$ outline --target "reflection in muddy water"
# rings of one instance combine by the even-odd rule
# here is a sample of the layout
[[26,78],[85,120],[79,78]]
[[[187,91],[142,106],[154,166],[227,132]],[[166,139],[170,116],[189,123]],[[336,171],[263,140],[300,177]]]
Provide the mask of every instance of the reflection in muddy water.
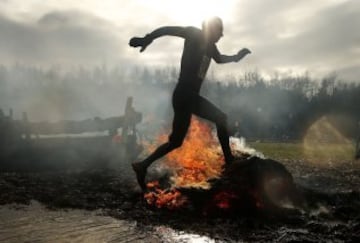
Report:
[[91,212],[83,210],[60,210],[54,211],[48,210],[34,200],[29,207],[16,208],[14,205],[5,205],[0,208],[0,216],[1,220],[0,231],[0,241],[3,242],[129,242],[136,241],[140,242],[146,238],[155,243],[157,239],[137,229],[135,222],[119,220],[106,216],[102,216],[100,211],[95,211]]
[[159,235],[162,242],[166,243],[181,242],[186,243],[184,242],[195,243],[208,243],[223,242],[218,240],[216,241],[206,236],[199,236],[201,235],[187,233],[183,231],[177,231],[168,227],[162,226],[158,226],[154,228],[154,230],[155,234]]
[[0,206],[0,242],[53,242],[144,242],[216,242],[208,237],[193,234],[189,234],[177,231],[165,226],[158,226],[153,228],[143,229],[137,226],[136,221],[119,220],[105,215],[100,211],[72,210],[49,210],[36,201],[32,201],[30,206],[11,204]]

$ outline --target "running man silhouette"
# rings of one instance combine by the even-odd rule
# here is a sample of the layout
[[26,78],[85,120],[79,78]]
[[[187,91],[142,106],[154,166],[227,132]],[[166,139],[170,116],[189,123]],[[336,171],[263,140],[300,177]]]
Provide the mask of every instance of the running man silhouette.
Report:
[[218,17],[213,17],[203,21],[201,29],[194,27],[187,27],[171,26],[161,27],[143,37],[132,37],[129,44],[132,47],[141,47],[140,52],[144,51],[153,40],[163,36],[174,36],[184,38],[184,46],[181,61],[181,67],[178,82],[173,92],[172,101],[174,116],[172,126],[172,131],[167,142],[158,147],[151,155],[141,162],[136,162],[131,165],[136,174],[138,183],[144,192],[146,189],[145,178],[148,167],[156,160],[173,150],[181,146],[188,130],[192,114],[208,120],[216,124],[217,134],[224,156],[226,164],[230,163],[234,160],[229,143],[229,137],[227,127],[227,115],[205,98],[199,95],[201,86],[212,58],[217,63],[222,63],[237,62],[251,52],[246,48],[244,48],[234,55],[229,56],[221,54],[215,45],[223,35],[223,27],[222,20]]

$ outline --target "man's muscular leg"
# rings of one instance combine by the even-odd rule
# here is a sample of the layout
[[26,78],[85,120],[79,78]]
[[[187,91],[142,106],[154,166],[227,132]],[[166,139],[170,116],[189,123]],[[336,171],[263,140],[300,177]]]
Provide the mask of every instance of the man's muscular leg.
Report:
[[229,135],[227,125],[227,118],[226,114],[206,99],[199,95],[194,103],[193,109],[193,113],[216,124],[217,131],[217,135],[223,152],[226,164],[234,160],[234,156],[232,154],[229,142]]
[[151,155],[141,162],[137,162],[132,164],[133,170],[136,172],[137,180],[141,188],[145,191],[146,189],[145,177],[146,175],[147,169],[153,162],[162,157],[173,150],[181,146],[184,139],[186,135],[188,128],[190,124],[191,114],[190,112],[180,111],[175,111],[171,134],[168,141],[157,148]]

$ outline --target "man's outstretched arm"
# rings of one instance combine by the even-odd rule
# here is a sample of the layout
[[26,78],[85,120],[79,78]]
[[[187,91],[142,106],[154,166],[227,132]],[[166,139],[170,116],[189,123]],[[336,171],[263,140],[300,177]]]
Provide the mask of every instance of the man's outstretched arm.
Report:
[[216,47],[214,48],[213,59],[214,59],[216,63],[222,63],[237,62],[241,60],[242,58],[251,53],[251,52],[249,49],[245,48],[241,49],[237,54],[233,55],[224,55],[220,53]]
[[130,39],[129,45],[133,47],[141,47],[140,52],[144,51],[149,44],[151,44],[154,39],[164,36],[168,35],[171,36],[176,36],[180,37],[185,38],[186,34],[186,30],[184,27],[174,26],[169,26],[165,27],[161,27],[148,34],[143,37],[134,37]]

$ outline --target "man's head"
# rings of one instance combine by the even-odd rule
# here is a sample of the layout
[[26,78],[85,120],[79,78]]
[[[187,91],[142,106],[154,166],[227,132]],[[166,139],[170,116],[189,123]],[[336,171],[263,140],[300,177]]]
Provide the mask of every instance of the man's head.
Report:
[[223,36],[223,24],[221,18],[217,17],[212,17],[203,21],[202,26],[202,28],[205,34],[206,39],[210,42],[215,43]]

